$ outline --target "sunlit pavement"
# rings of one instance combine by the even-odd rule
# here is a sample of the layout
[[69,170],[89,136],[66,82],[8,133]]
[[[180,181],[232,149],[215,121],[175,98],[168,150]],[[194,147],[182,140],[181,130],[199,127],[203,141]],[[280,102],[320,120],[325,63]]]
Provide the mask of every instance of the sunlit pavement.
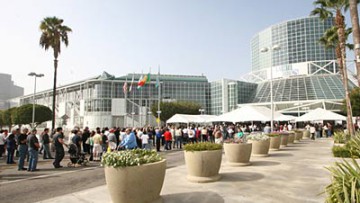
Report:
[[[330,181],[330,176],[325,167],[333,164],[336,159],[332,157],[331,153],[332,139],[319,139],[315,141],[307,140],[303,140],[299,143],[289,145],[289,146],[278,151],[271,151],[269,157],[251,157],[252,165],[244,167],[229,167],[224,156],[220,172],[222,179],[217,182],[201,184],[191,183],[186,180],[186,166],[182,165],[170,168],[167,170],[164,184],[161,195],[164,202],[172,202],[176,203],[183,202],[217,203],[226,202],[289,202],[293,203],[314,202],[324,202],[324,195],[320,194],[324,188]],[[50,199],[43,202],[111,202],[109,194],[105,185],[98,187]]]

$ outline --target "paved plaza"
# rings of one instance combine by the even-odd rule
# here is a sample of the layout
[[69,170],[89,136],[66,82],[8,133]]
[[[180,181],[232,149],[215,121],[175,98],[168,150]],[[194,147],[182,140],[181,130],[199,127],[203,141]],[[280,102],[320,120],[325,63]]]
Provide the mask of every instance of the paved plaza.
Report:
[[[336,159],[332,157],[331,148],[333,143],[332,139],[319,139],[315,141],[307,140],[303,140],[299,143],[291,144],[287,147],[283,148],[279,151],[271,151],[269,157],[251,157],[252,165],[244,167],[231,167],[227,165],[225,155],[222,164],[220,171],[222,178],[219,182],[200,184],[188,182],[186,179],[186,166],[182,165],[167,169],[164,185],[161,194],[164,203],[187,203],[191,202],[202,203],[235,203],[239,202],[246,203],[260,202],[265,203],[276,202],[297,203],[312,202],[316,203],[324,201],[324,195],[320,194],[324,188],[330,181],[330,176],[325,167],[333,164]],[[41,202],[45,203],[92,202],[112,202],[109,195],[106,185],[46,200]]]

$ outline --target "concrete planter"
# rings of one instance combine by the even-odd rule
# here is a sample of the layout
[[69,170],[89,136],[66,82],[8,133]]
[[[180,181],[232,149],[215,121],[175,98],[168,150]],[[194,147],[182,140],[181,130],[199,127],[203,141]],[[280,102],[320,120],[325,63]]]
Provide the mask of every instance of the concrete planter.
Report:
[[239,144],[233,143],[225,143],[224,146],[225,155],[228,163],[231,166],[246,166],[251,164],[250,161],[251,154],[252,148],[252,143],[237,143]]
[[297,143],[295,142],[300,142],[300,141],[302,138],[303,132],[296,132],[295,134],[295,138],[294,142]]
[[303,138],[306,139],[310,139],[310,131],[308,130],[304,130],[303,133]]
[[252,155],[255,156],[264,157],[269,156],[270,141],[270,139],[264,141],[260,141],[250,140],[247,142],[252,143]]
[[282,136],[278,136],[274,137],[270,137],[270,150],[275,151],[279,150],[280,149],[281,137]]
[[141,202],[147,203],[156,202],[161,202],[160,193],[162,188],[165,175],[166,167],[166,159],[158,162],[138,166],[134,166],[121,168],[105,167],[105,175],[107,186],[113,203],[118,203]]
[[204,183],[209,182],[213,182],[218,180],[222,177],[219,174],[219,170],[221,165],[222,155],[222,148],[221,150],[201,151],[184,151],[185,158],[185,162],[187,167],[188,174],[187,179],[191,182]]
[[282,147],[286,147],[288,145],[289,135],[287,134],[282,134],[281,137],[281,142],[280,146]]
[[289,133],[288,144],[293,144],[295,140],[295,133]]

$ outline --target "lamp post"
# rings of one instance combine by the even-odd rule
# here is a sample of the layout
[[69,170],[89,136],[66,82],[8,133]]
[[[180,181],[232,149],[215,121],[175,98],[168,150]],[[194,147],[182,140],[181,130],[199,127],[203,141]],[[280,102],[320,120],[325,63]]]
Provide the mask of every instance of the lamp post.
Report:
[[272,62],[272,52],[278,50],[280,50],[280,46],[278,45],[274,45],[271,47],[264,47],[260,49],[260,52],[264,53],[269,52],[270,54],[270,92],[271,114],[271,132],[273,132],[274,120],[274,110],[273,93],[273,79]]
[[34,86],[33,101],[32,117],[32,125],[33,129],[35,125],[35,101],[36,87],[36,83],[37,79],[35,78],[39,77],[43,77],[45,75],[43,74],[36,74],[35,72],[31,72],[27,75],[30,76],[32,76],[30,77],[34,76]]

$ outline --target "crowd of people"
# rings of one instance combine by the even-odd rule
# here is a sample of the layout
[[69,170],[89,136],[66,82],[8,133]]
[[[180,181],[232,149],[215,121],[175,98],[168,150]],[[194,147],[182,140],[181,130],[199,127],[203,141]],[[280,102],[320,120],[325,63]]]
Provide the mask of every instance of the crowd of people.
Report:
[[[49,133],[49,129],[45,128],[42,132],[38,134],[36,129],[28,130],[27,128],[19,129],[15,129],[10,132],[7,130],[0,130],[0,158],[6,153],[6,164],[18,164],[18,170],[37,171],[38,156],[42,154],[44,159],[54,159],[53,164],[54,168],[61,168],[61,162],[65,155],[65,150],[64,146],[68,148],[71,144],[76,146],[76,150],[78,154],[82,153],[88,155],[90,161],[100,161],[103,153],[118,150],[129,150],[137,148],[141,148],[149,150],[156,149],[158,152],[176,149],[182,149],[183,144],[201,142],[207,142],[222,143],[225,139],[240,138],[245,134],[257,131],[267,133],[271,133],[271,128],[269,124],[253,124],[249,125],[226,125],[204,126],[170,126],[162,127],[126,128],[112,127],[114,128],[102,128],[98,127],[91,131],[87,126],[83,129],[75,127],[66,137],[61,127],[57,128],[54,133]],[[327,123],[326,125],[318,124],[308,124],[304,127],[311,132],[312,137],[321,136],[323,132],[326,133],[326,137],[331,136],[333,132],[333,128],[331,124]],[[275,123],[273,131],[290,131],[294,127],[289,123],[281,124]],[[15,163],[14,156],[18,157],[18,163]],[[28,163],[28,168],[24,166],[26,160]],[[55,150],[55,157],[51,154]]]

